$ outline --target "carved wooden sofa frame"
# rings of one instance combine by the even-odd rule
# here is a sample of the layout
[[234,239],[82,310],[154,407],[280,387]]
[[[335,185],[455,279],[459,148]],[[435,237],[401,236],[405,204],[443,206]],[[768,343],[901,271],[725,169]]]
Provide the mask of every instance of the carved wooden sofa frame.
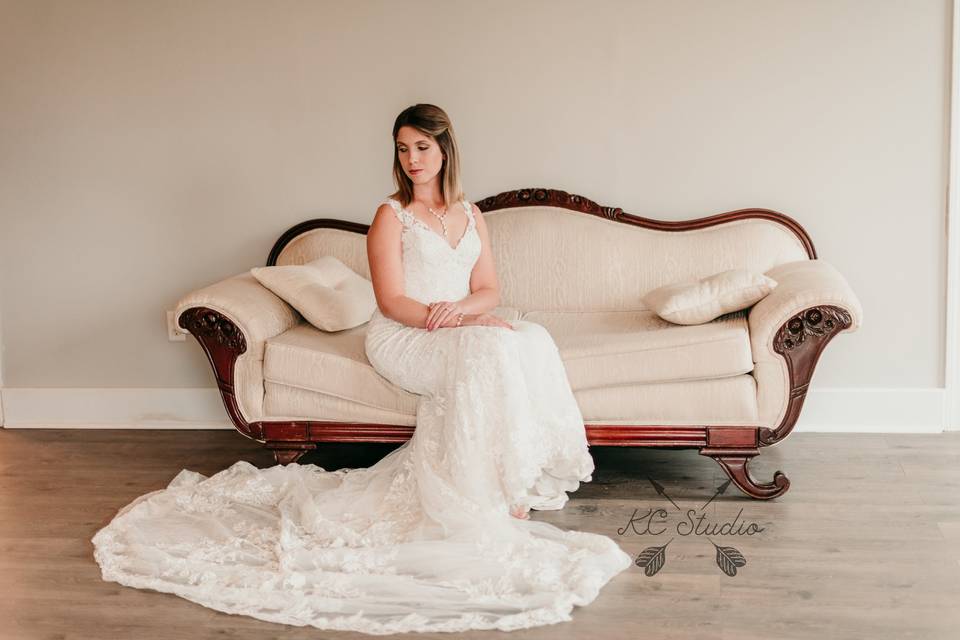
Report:
[[[773,427],[741,427],[701,425],[655,425],[585,424],[589,445],[694,449],[718,462],[731,481],[746,494],[754,498],[768,499],[780,496],[791,486],[788,477],[778,469],[769,483],[755,480],[748,471],[748,464],[765,447],[781,442],[792,430],[799,416],[820,353],[837,333],[851,326],[851,313],[837,305],[815,305],[801,310],[784,322],[774,334],[772,349],[785,360],[789,373],[789,401],[781,422]],[[191,307],[180,315],[179,325],[196,337],[211,363],[225,407],[237,431],[272,450],[278,464],[292,463],[322,442],[360,442],[401,443],[412,437],[414,426],[384,424],[308,421],[246,421],[240,412],[234,390],[234,362],[246,349],[245,335],[230,319],[208,307]],[[782,224],[796,234],[812,260],[817,257],[813,243],[801,225],[786,215],[767,209],[743,209],[702,218],[679,221],[663,221],[627,214],[621,208],[602,206],[584,197],[544,187],[503,192],[475,203],[482,212],[527,206],[555,206],[628,224],[666,231],[690,230],[747,218],[764,218]],[[366,235],[369,225],[334,219],[311,219],[290,228],[275,243],[265,264],[273,266],[285,245],[303,232],[319,228],[334,228]]]

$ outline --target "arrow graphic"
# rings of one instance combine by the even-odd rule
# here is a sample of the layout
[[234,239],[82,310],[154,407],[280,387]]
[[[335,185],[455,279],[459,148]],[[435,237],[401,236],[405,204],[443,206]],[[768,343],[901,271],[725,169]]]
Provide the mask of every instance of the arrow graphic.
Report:
[[719,487],[715,493],[700,509],[702,510],[712,502],[714,498],[715,498],[719,495],[724,493],[731,483],[729,479]]
[[679,511],[681,510],[679,506],[665,493],[663,486],[648,476],[648,479],[655,489],[657,493],[671,502],[677,509]]

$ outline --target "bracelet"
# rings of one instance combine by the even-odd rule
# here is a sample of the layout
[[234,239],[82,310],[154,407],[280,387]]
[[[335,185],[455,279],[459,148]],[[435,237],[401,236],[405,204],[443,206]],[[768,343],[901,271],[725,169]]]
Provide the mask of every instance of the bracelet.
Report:
[[460,312],[458,316],[457,324],[456,325],[457,327],[461,326],[462,320],[464,315],[463,312]]

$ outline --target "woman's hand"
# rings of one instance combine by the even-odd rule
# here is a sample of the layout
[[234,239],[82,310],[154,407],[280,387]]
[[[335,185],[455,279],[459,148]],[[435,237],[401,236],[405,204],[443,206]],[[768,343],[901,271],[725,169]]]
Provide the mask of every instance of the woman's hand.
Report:
[[513,330],[516,329],[510,323],[503,320],[494,314],[486,313],[478,314],[465,314],[461,326],[497,326]]
[[[458,317],[462,310],[458,303],[447,301],[439,301],[428,304],[429,311],[425,328],[430,331],[440,327],[456,327]],[[511,324],[490,313],[470,314],[464,313],[460,326],[496,326],[516,330]]]
[[[429,309],[425,329],[431,331],[439,327],[449,327],[456,326],[457,317],[463,311],[457,302],[447,301],[438,301],[427,304]],[[467,318],[465,313],[464,318]]]

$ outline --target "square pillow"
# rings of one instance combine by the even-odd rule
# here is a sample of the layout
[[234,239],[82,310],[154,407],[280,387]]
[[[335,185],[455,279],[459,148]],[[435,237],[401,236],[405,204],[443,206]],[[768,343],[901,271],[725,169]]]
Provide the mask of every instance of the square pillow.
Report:
[[290,265],[251,268],[250,272],[261,284],[293,307],[310,323],[321,330],[332,332],[352,328],[369,321],[377,305],[372,282],[357,273],[333,256],[325,256],[302,265]]
[[686,325],[699,324],[710,321],[721,315],[749,307],[767,295],[777,286],[777,282],[766,275],[743,269],[731,269],[700,279],[689,279],[660,287],[649,292],[642,297],[643,303],[663,319],[673,323]]

